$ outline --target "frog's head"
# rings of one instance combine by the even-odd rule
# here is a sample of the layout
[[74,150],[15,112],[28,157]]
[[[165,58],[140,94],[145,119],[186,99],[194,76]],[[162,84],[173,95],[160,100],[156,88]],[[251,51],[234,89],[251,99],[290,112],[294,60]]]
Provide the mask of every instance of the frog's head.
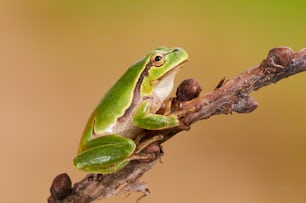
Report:
[[173,84],[174,80],[176,74],[182,66],[188,59],[188,54],[184,49],[180,48],[168,48],[162,47],[156,49],[152,51],[148,54],[147,59],[149,62],[150,66],[147,77],[151,86],[154,95],[158,97],[158,98],[162,103],[170,93],[173,88]]
[[180,48],[170,48],[160,47],[150,52],[148,56],[147,57],[150,61],[150,67],[148,76],[150,81],[162,80],[165,76],[172,73],[173,72],[177,72],[177,70],[181,68],[184,63],[187,62],[188,58],[188,54],[187,53],[184,49]]

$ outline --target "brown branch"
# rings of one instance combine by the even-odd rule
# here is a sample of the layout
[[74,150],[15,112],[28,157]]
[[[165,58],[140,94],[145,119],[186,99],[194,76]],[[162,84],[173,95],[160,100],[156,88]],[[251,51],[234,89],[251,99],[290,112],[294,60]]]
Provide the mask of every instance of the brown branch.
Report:
[[153,166],[162,154],[160,144],[166,141],[173,136],[195,122],[202,119],[206,119],[213,115],[222,114],[228,114],[233,112],[242,113],[248,113],[254,110],[258,105],[256,101],[249,96],[250,93],[263,87],[277,82],[282,79],[306,70],[306,48],[302,49],[295,53],[288,47],[279,47],[271,50],[265,60],[259,65],[250,69],[231,79],[220,81],[215,90],[198,97],[199,93],[202,90],[196,80],[192,79],[187,80],[182,83],[177,90],[177,98],[171,98],[158,113],[165,114],[170,112],[178,115],[180,120],[184,125],[174,128],[161,131],[145,131],[146,135],[146,139],[157,134],[163,135],[164,139],[159,143],[153,144],[145,149],[145,153],[156,153],[156,160],[149,162],[132,161],[123,169],[115,173],[106,175],[96,174],[89,174],[82,180],[78,182],[71,188],[71,182],[69,176],[65,174],[61,174],[54,179],[51,188],[51,195],[47,202],[79,202],[84,203],[117,195],[122,193],[135,192],[140,192],[147,196],[149,190],[145,183],[139,182],[139,178]]

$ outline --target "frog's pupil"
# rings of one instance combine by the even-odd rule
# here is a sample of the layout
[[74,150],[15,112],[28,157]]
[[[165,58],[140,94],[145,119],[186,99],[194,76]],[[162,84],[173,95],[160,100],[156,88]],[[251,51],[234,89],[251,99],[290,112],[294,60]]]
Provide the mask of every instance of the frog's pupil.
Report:
[[162,58],[162,56],[156,56],[155,59],[155,61],[160,61]]

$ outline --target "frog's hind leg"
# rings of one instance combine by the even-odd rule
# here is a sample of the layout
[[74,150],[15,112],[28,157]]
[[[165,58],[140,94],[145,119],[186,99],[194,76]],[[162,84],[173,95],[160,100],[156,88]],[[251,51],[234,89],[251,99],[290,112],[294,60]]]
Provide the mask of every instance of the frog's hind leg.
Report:
[[150,138],[141,143],[137,146],[135,151],[132,156],[131,155],[128,159],[129,161],[136,160],[151,161],[155,160],[160,152],[160,147],[156,148],[153,147],[154,150],[149,150],[149,152],[142,152],[143,150],[153,143],[159,141],[163,139],[165,137],[162,135],[157,135]]
[[165,137],[162,135],[158,135],[154,136],[150,138],[139,144],[136,148],[135,152],[136,154],[139,153],[148,146],[153,143],[159,141],[163,139]]

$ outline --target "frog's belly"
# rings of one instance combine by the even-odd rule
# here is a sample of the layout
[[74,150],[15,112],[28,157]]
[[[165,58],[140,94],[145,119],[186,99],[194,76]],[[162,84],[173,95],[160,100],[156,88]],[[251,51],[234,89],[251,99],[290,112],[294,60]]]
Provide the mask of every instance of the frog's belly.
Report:
[[132,122],[128,120],[123,121],[125,122],[117,122],[115,126],[113,127],[112,134],[116,134],[132,139],[136,138],[139,134],[141,134],[144,129],[142,129],[138,127],[134,126]]

